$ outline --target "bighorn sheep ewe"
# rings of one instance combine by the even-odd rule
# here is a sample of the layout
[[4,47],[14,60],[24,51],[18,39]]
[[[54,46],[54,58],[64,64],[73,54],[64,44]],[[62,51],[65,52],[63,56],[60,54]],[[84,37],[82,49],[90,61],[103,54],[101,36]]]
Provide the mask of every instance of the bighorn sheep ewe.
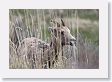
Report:
[[[68,68],[64,66],[62,67],[57,67],[57,63],[58,65],[60,60],[64,62],[66,62],[65,58],[70,58],[67,56],[71,54],[73,55],[69,57],[72,58],[74,54],[75,53],[71,52],[71,47],[75,46],[76,40],[71,34],[69,29],[65,25],[62,19],[58,18],[57,18],[50,20],[51,26],[50,28],[49,26],[49,30],[51,34],[51,42],[49,43],[47,43],[37,38],[32,37],[30,38],[26,38],[21,42],[21,46],[20,44],[17,50],[18,52],[19,57],[20,56],[25,56],[25,58],[29,60],[28,61],[29,68],[56,68],[54,67],[59,68],[65,68],[63,67]],[[66,54],[67,50],[69,53]],[[74,51],[73,49],[72,51]],[[71,64],[72,66],[72,63]]]
[[[66,26],[65,25],[63,20],[59,18],[54,18],[56,19],[53,19],[49,22],[51,23],[51,27],[49,27],[49,28],[51,35],[51,40],[50,47],[54,49],[55,53],[55,60],[58,60],[61,54],[62,60],[64,59],[62,58],[68,58],[68,55],[70,59],[70,54],[73,59],[74,58],[75,53],[74,53],[76,49],[75,44],[76,44],[76,40],[75,37],[72,36],[68,27]],[[66,68],[65,65],[64,68]],[[73,60],[72,58],[72,62]],[[71,64],[72,66],[72,63]]]

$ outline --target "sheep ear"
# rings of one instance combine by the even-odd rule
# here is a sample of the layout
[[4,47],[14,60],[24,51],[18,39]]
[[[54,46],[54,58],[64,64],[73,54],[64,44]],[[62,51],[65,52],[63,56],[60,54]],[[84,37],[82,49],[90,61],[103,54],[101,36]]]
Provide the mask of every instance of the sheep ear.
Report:
[[65,26],[65,24],[63,20],[61,18],[62,26]]

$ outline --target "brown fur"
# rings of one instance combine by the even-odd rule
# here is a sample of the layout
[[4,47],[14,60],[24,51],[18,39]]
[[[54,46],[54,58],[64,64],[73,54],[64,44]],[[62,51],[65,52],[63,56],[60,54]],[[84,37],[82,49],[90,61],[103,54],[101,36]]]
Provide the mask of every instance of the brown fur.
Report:
[[[57,62],[59,57],[58,58],[59,54],[63,55],[63,46],[66,45],[71,45],[70,42],[71,38],[72,39],[76,40],[75,39],[71,34],[70,31],[65,25],[63,21],[63,20],[58,18],[58,20],[55,20],[57,19],[51,21],[53,25],[54,26],[49,28],[50,30],[51,36],[51,40],[50,44],[43,42],[43,41],[33,37],[31,38],[27,38],[22,41],[20,46],[18,48],[18,55],[23,55],[21,56],[25,55],[29,61],[30,64],[31,62],[31,66],[29,67],[34,68],[52,68],[54,67],[54,63],[56,63]],[[39,43],[40,41],[40,45]]]

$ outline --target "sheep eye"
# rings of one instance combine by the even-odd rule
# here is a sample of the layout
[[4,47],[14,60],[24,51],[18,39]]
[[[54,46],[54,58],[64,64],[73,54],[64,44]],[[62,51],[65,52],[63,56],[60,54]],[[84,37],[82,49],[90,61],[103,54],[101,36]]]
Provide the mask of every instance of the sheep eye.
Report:
[[60,33],[64,35],[64,31],[60,31],[62,32]]
[[53,20],[49,21],[52,22],[53,22]]

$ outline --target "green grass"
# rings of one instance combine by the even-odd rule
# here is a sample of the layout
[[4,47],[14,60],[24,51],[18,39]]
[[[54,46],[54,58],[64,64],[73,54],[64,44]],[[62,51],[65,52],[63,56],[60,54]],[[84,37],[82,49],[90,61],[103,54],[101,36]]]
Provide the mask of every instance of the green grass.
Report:
[[[89,41],[90,41],[94,44],[98,46],[99,44],[99,30],[96,26],[96,29],[95,27],[93,28],[79,28],[79,32],[82,36],[84,38]],[[75,35],[77,35],[77,30],[75,28],[74,31]]]
[[78,16],[83,19],[88,19],[92,21],[97,20],[99,20],[99,13],[98,15],[99,11],[100,10],[94,10],[94,11],[90,9],[84,10],[85,9],[80,9],[78,12]]

